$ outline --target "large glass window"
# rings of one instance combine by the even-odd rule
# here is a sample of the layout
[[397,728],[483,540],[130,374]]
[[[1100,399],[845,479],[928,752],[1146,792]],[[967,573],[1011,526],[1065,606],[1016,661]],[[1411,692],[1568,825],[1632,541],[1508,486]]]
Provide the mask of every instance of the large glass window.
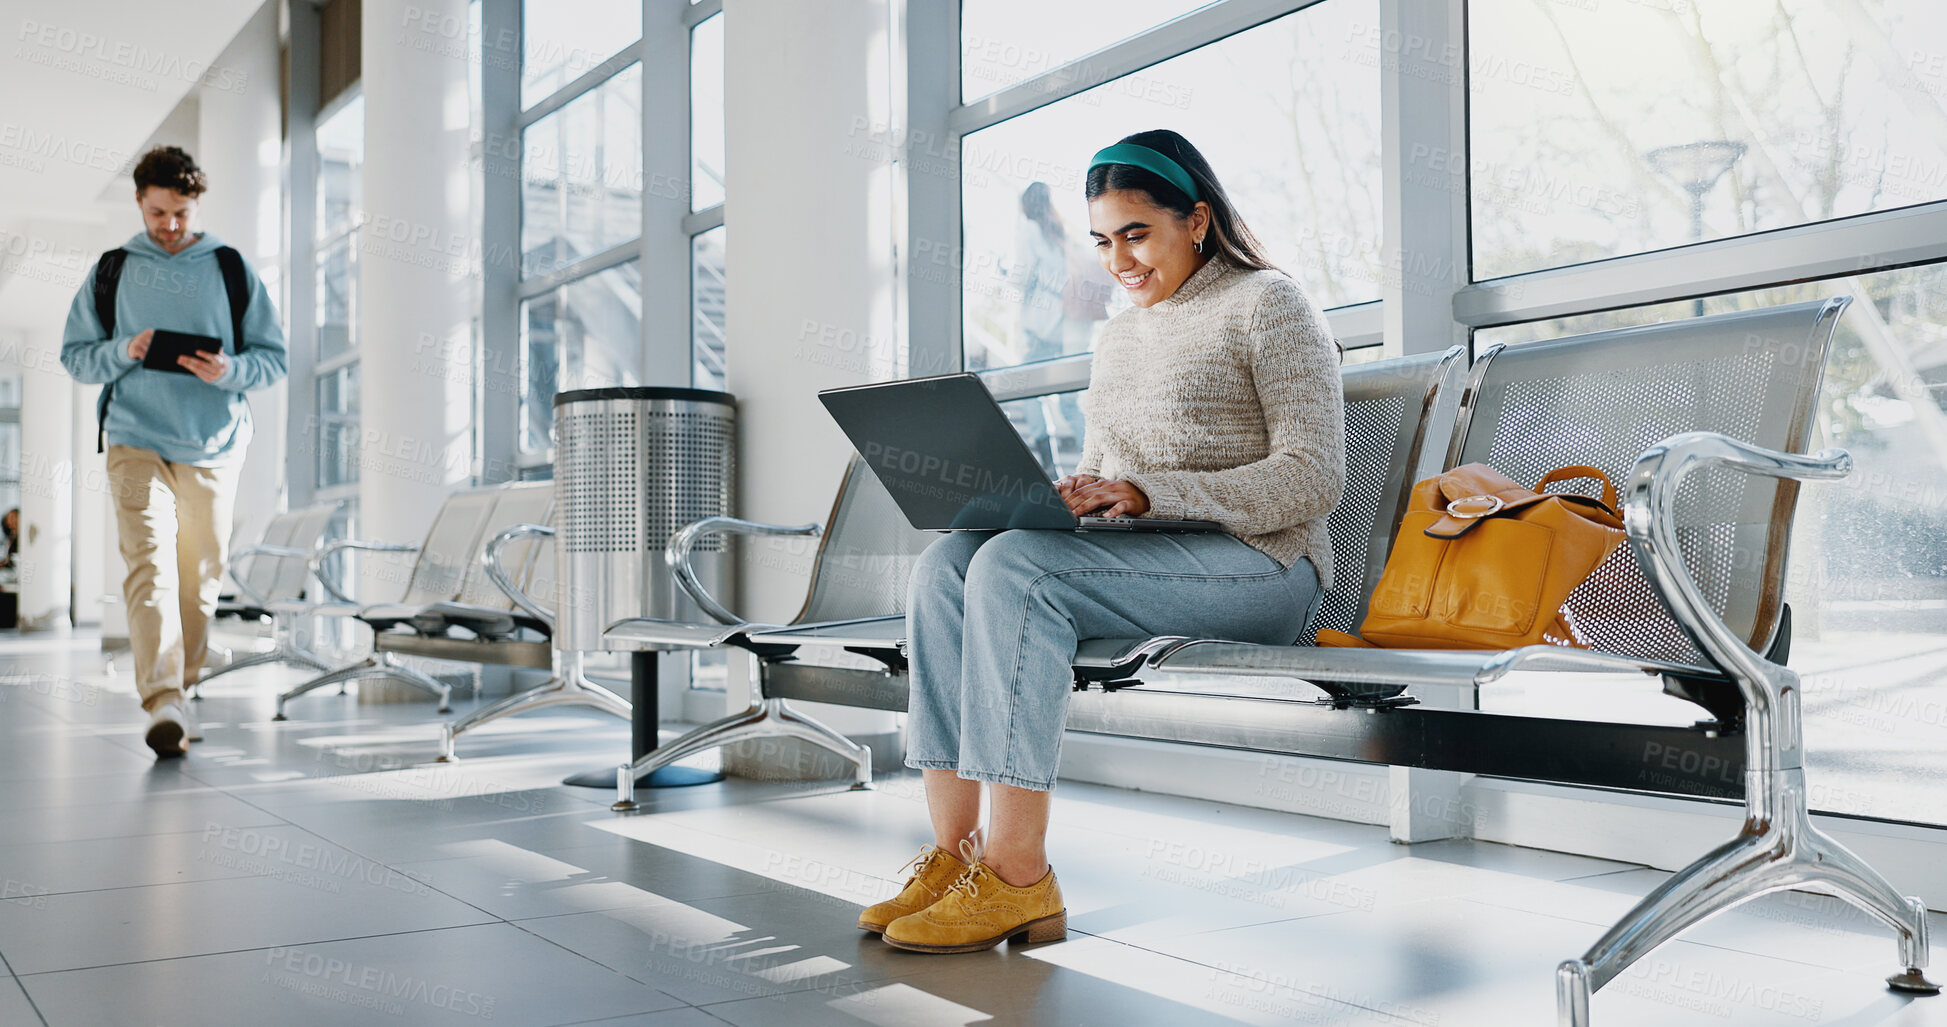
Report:
[[724,14],[718,13],[698,24],[692,33],[691,60],[691,201],[693,210],[702,210],[724,201],[725,150],[724,123]]
[[692,387],[719,390],[724,389],[726,338],[725,326],[726,244],[727,228],[720,226],[692,238]]
[[359,480],[359,366],[354,362],[316,377],[316,407],[318,418],[318,430],[316,438],[316,482],[319,487],[354,484]]
[[315,487],[323,488],[357,483],[359,446],[357,330],[360,223],[363,219],[362,202],[363,98],[358,94],[316,125],[318,160],[317,222],[315,269],[315,339],[313,390],[318,431],[314,458]]
[[594,68],[641,37],[641,0],[545,0],[523,3],[521,106],[528,108]]
[[634,64],[530,126],[523,135],[522,218],[523,275],[533,276],[558,269],[641,235],[643,180],[641,66]]
[[356,289],[355,232],[338,238],[327,244],[319,254],[316,267],[317,281],[316,315],[317,327],[317,359],[325,360],[349,351],[355,344],[355,318],[354,295]]
[[690,237],[690,308],[691,386],[719,390],[726,388],[726,342],[727,229],[721,216],[725,198],[724,13],[718,13],[697,24],[691,33],[690,100],[691,210],[713,212],[717,217],[696,219],[712,225]]
[[[1791,664],[1803,675],[1805,754],[1814,808],[1833,812],[1947,824],[1947,795],[1937,785],[1947,770],[1947,602],[1947,453],[1947,303],[1947,265],[1937,265],[1711,297],[1700,302],[1706,314],[1851,294],[1855,301],[1838,325],[1825,374],[1812,448],[1843,446],[1855,459],[1854,473],[1839,483],[1810,483],[1801,490],[1792,531],[1786,598],[1794,612]],[[1475,344],[1513,343],[1691,316],[1699,311],[1686,301],[1478,331]],[[1602,716],[1600,693],[1577,691],[1577,716]],[[1613,712],[1637,708],[1617,694]]]
[[355,228],[362,214],[362,197],[363,103],[362,94],[350,99],[332,115],[317,124],[316,139],[318,154],[318,198],[317,237],[322,240]]
[[1051,480],[1074,473],[1078,468],[1085,425],[1080,403],[1084,390],[1008,401],[1000,405]]
[[554,392],[580,389],[640,385],[642,317],[640,263],[632,261],[577,280],[529,300],[522,304],[521,323],[522,379],[527,385],[522,398],[522,449],[544,450],[549,444]]
[[962,94],[966,102],[1036,76],[1147,29],[1208,5],[1213,0],[1121,0],[1113,5],[1113,14],[1097,11],[1054,14],[1045,0],[966,0],[962,4]]
[[1779,0],[1775,3],[1476,3],[1468,6],[1471,168],[1457,168],[1445,153],[1416,154],[1405,173],[1471,185],[1473,258],[1477,278],[1483,279],[1947,198],[1947,67],[1936,46],[1917,48],[1916,40],[1947,40],[1947,7],[1930,0],[1871,0],[1861,3]]
[[1183,133],[1209,160],[1242,216],[1279,266],[1287,270],[1322,308],[1376,300],[1381,290],[1380,49],[1377,0],[1331,0],[970,135],[962,143],[964,353],[968,369],[1000,366],[1090,350],[1101,325],[1128,303],[1098,262],[1088,238],[1088,213],[1082,192],[1088,159],[1095,150],[1135,131],[1166,127]]

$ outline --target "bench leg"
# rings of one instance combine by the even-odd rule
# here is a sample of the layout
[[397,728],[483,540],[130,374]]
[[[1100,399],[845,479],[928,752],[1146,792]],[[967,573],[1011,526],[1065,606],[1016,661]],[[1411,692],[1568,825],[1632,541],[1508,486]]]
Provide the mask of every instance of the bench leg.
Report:
[[320,659],[307,651],[280,642],[276,647],[271,650],[236,658],[224,667],[204,675],[200,683],[206,683],[230,672],[249,667],[275,663],[288,663],[316,671],[326,671],[328,666]]
[[870,789],[872,782],[872,762],[870,749],[855,742],[814,718],[803,715],[782,700],[766,700],[777,703],[777,718],[786,735],[821,746],[851,761],[855,768],[853,789]]
[[635,809],[633,784],[636,778],[696,754],[736,742],[767,737],[794,737],[830,750],[855,764],[854,789],[870,788],[872,774],[870,749],[854,742],[820,722],[795,711],[784,699],[764,698],[746,710],[695,729],[645,755],[642,759],[618,769],[618,797],[614,809],[621,813]]
[[1751,815],[1739,837],[1699,859],[1649,894],[1594,944],[1582,958],[1561,963],[1557,973],[1558,1022],[1564,1027],[1589,1027],[1589,996],[1657,946],[1715,914],[1774,891],[1802,889],[1830,894],[1853,903],[1898,931],[1902,972],[1887,979],[1890,988],[1913,994],[1936,994],[1940,990],[1923,976],[1929,955],[1924,903],[1903,896],[1876,870],[1809,822],[1801,768],[1771,771],[1768,788],[1753,780],[1747,784],[1747,793],[1768,798],[1777,816]]
[[388,678],[397,680],[425,691],[439,699],[438,712],[450,712],[450,686],[443,683],[416,669],[399,664],[388,652],[378,652],[359,662],[313,678],[278,696],[273,721],[287,720],[284,709],[288,701],[319,688],[363,678]]
[[436,762],[452,762],[455,758],[455,739],[461,734],[492,721],[555,705],[580,705],[593,707],[626,720],[632,717],[632,704],[585,677],[582,653],[571,653],[564,669],[545,684],[506,697],[442,727],[441,752]]

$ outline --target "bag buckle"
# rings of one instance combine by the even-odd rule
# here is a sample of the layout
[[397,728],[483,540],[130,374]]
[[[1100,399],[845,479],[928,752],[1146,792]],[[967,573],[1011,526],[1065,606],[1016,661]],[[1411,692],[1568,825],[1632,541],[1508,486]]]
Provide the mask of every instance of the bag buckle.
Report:
[[1450,501],[1446,507],[1447,514],[1457,519],[1476,519],[1493,515],[1505,507],[1505,503],[1500,497],[1492,495],[1478,495]]

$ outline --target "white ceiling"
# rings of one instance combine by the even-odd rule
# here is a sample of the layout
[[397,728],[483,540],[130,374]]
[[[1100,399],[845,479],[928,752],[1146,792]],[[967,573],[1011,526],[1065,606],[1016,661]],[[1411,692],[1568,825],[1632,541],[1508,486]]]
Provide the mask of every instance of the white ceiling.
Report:
[[159,5],[150,0],[0,0],[0,25],[6,25],[4,59],[0,59],[0,159],[0,326],[28,334],[31,342],[58,328],[87,262],[139,229],[125,170],[153,137],[195,147],[194,102],[178,110],[197,82],[265,0],[195,0],[195,4]]

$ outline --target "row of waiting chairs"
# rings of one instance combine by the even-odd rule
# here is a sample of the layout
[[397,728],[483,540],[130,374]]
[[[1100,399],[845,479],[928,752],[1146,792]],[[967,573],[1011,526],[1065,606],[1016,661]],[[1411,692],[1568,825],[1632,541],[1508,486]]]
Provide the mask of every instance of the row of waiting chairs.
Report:
[[[500,484],[459,490],[445,499],[423,541],[416,545],[355,539],[320,542],[337,506],[322,504],[273,517],[262,543],[239,551],[230,563],[238,597],[221,605],[220,613],[272,622],[272,648],[241,658],[203,678],[205,682],[242,667],[281,663],[321,672],[278,696],[273,720],[287,720],[287,703],[311,691],[357,680],[394,680],[438,698],[440,713],[450,712],[450,686],[400,659],[415,657],[556,671],[550,681],[443,725],[440,760],[451,760],[457,736],[491,721],[544,706],[568,703],[591,706],[627,720],[630,704],[580,673],[580,654],[558,654],[553,642],[556,558],[549,524],[555,503],[552,482]],[[376,603],[354,599],[352,587],[338,580],[338,556],[349,551],[413,555],[405,584],[396,600]],[[372,653],[358,661],[332,670],[304,644],[301,625],[314,618],[356,620],[373,631]],[[322,586],[322,596],[306,589],[313,578]]]

